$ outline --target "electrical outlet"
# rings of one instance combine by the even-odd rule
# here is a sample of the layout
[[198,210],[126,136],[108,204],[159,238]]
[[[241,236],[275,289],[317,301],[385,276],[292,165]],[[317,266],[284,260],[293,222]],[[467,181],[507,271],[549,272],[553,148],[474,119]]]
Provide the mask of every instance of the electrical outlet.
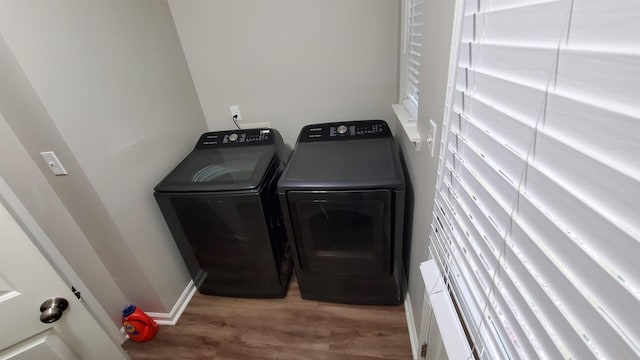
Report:
[[232,117],[235,117],[235,120],[240,121],[241,119],[241,114],[239,108],[240,107],[236,105],[232,105],[231,107],[230,105],[230,112]]

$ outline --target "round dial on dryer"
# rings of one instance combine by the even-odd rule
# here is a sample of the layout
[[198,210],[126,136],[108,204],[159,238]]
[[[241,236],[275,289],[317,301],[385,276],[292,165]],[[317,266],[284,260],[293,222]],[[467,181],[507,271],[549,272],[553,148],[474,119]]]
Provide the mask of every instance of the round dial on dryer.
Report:
[[337,132],[340,134],[345,134],[347,132],[348,128],[344,125],[340,125],[337,129]]
[[238,138],[238,134],[234,133],[233,132],[230,136],[229,134],[229,140],[233,142],[237,140]]

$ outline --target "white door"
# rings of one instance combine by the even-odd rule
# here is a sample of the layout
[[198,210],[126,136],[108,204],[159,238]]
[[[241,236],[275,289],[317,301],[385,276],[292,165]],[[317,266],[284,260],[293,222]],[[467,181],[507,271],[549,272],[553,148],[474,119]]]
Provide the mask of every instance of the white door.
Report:
[[[111,360],[128,359],[121,347],[113,343],[104,331],[75,296],[32,242],[0,201],[0,360],[46,360],[107,359]],[[70,305],[56,322],[46,324],[40,321],[40,307],[43,302],[53,297],[60,297],[66,299]]]

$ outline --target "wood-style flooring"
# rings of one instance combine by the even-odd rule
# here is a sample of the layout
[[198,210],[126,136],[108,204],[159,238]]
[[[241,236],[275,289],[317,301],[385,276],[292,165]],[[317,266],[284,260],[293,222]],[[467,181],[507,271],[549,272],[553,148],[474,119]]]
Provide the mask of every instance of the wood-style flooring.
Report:
[[403,306],[361,306],[327,303],[301,299],[296,279],[293,277],[286,299],[238,299],[196,294],[175,326],[161,326],[158,335],[148,343],[127,342],[123,346],[132,359],[171,359],[260,360],[264,359],[281,360],[372,360],[392,359],[403,360],[411,359],[411,349]]

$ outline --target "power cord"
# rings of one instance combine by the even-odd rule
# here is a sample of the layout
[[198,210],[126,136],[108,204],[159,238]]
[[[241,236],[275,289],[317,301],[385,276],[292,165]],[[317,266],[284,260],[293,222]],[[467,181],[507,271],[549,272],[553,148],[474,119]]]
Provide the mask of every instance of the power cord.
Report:
[[241,130],[240,126],[239,126],[237,121],[238,115],[236,114],[237,115],[233,115],[232,118],[233,123],[236,125],[237,129]]

